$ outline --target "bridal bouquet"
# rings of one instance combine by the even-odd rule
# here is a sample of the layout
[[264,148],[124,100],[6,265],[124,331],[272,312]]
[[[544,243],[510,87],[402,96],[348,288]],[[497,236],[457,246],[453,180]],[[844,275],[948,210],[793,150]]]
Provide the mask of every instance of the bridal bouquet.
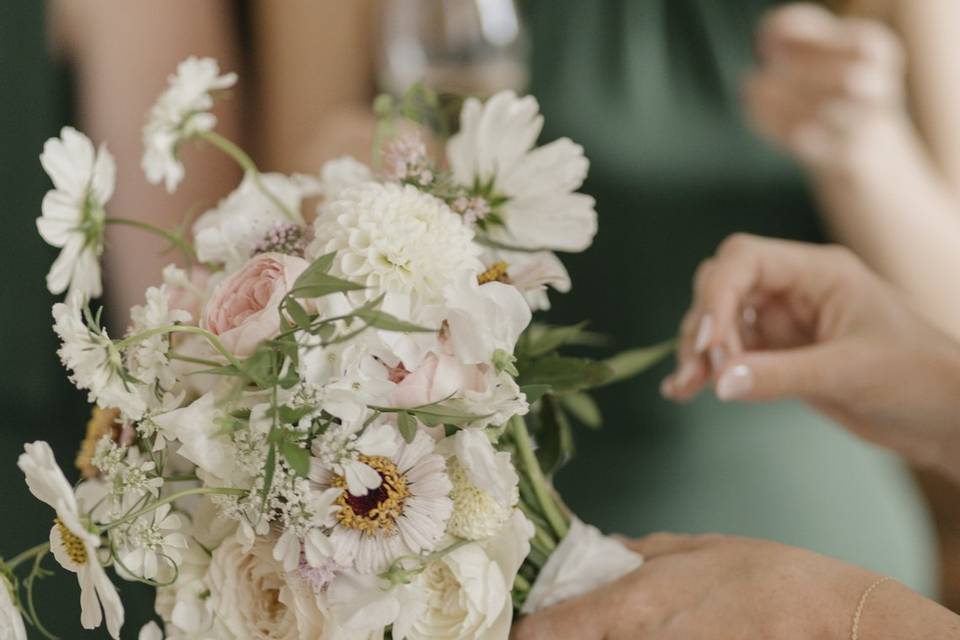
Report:
[[[28,443],[18,462],[31,492],[53,509],[49,541],[0,562],[0,638],[25,638],[25,623],[47,636],[35,590],[47,554],[79,580],[83,628],[105,627],[117,639],[125,613],[113,578],[156,586],[156,621],[142,627],[140,638],[507,638],[513,617],[581,593],[639,566],[642,559],[569,514],[548,479],[571,456],[571,419],[596,427],[600,415],[586,391],[648,368],[669,346],[634,350],[600,361],[560,354],[566,346],[598,341],[582,327],[531,324],[532,312],[549,307],[548,289],[569,291],[570,279],[554,251],[582,251],[596,232],[594,201],[577,192],[589,166],[581,147],[564,138],[535,148],[542,124],[535,99],[507,92],[462,102],[455,134],[447,135],[451,103],[422,88],[374,104],[381,123],[373,168],[347,157],[327,163],[317,176],[261,173],[244,151],[215,131],[214,99],[237,81],[210,58],[183,61],[147,118],[142,165],[148,180],[175,191],[185,172],[177,154],[187,142],[211,144],[239,162],[246,174],[234,192],[194,222],[190,237],[105,213],[115,182],[114,158],[71,127],[46,143],[40,158],[55,187],[44,198],[37,228],[47,242],[62,249],[46,280],[51,292],[68,294],[52,311],[64,366],[95,407],[76,461],[82,480],[72,487],[45,442]],[[100,258],[107,224],[133,225],[164,236],[184,255],[180,267],[170,264],[133,310],[125,334],[111,337],[90,301],[101,294]],[[434,128],[445,157],[435,160],[406,120]]]

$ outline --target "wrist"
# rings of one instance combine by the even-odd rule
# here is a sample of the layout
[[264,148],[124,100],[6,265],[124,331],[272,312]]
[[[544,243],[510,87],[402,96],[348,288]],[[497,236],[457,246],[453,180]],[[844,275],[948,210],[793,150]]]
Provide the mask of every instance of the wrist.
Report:
[[923,151],[918,145],[918,136],[906,112],[900,109],[892,109],[870,115],[845,134],[846,139],[841,150],[832,157],[828,163],[807,167],[811,180],[820,188],[840,188],[857,191],[874,192],[878,185],[884,185],[902,169],[904,158],[915,156]]

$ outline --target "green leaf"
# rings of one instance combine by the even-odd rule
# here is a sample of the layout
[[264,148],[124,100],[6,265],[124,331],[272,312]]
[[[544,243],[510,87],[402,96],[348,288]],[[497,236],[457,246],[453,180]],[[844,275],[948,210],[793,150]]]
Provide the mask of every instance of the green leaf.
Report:
[[545,396],[541,403],[540,420],[539,429],[536,435],[537,444],[536,457],[545,474],[552,475],[571,459],[575,450],[572,430],[568,421],[553,396]]
[[613,375],[602,384],[610,384],[631,378],[653,367],[674,351],[677,342],[672,339],[649,347],[634,349],[623,352],[605,360],[604,363],[613,371]]
[[531,384],[519,387],[525,395],[528,403],[532,404],[541,398],[545,394],[551,391],[551,386],[546,384]]
[[586,427],[594,429],[599,428],[602,424],[602,416],[599,407],[592,397],[586,393],[580,392],[565,395],[560,398],[561,405],[581,423]]
[[295,298],[288,296],[285,300],[285,308],[287,312],[299,328],[304,331],[310,331],[311,325],[311,317],[302,306],[297,302]]
[[[301,284],[296,284],[291,290],[288,295],[298,298],[318,298],[335,293],[346,292],[365,289],[365,286],[346,280],[328,275],[322,272],[316,272],[305,283]],[[299,283],[303,279],[303,275],[296,281]]]
[[412,415],[405,411],[400,411],[397,416],[399,430],[404,439],[408,443],[412,443],[417,433],[416,421]]
[[401,320],[383,310],[361,307],[354,312],[354,316],[359,318],[365,322],[368,326],[387,331],[402,332],[435,332],[439,329],[433,328],[425,327]]
[[251,356],[242,362],[243,373],[255,384],[263,389],[274,385],[274,353],[268,348],[261,347]]
[[436,426],[441,424],[459,426],[464,426],[487,417],[493,414],[481,415],[472,414],[452,407],[437,403],[438,404],[425,405],[417,407],[398,409],[399,408],[371,406],[372,410],[384,413],[407,413],[415,417],[428,427]]
[[316,407],[307,405],[296,407],[290,407],[285,405],[278,408],[278,417],[282,424],[296,425],[303,417],[315,411]]
[[524,334],[521,343],[522,356],[526,358],[537,358],[548,354],[563,346],[571,345],[592,346],[603,346],[610,340],[601,334],[590,332],[584,330],[588,323],[584,321],[575,325],[563,326],[554,326],[536,323],[531,325]]
[[614,375],[614,370],[605,363],[582,358],[550,356],[533,362],[521,370],[518,382],[521,386],[536,385],[548,385],[559,393],[577,391],[602,385]]
[[312,262],[297,279],[294,283],[292,289],[309,285],[314,277],[327,274],[333,263],[336,253],[332,252],[319,257]]
[[262,498],[261,507],[261,511],[265,510],[267,498],[272,487],[276,464],[276,446],[272,442],[269,447],[264,466],[264,484],[261,493]]
[[310,466],[310,456],[306,449],[299,446],[293,441],[286,439],[281,443],[281,450],[284,457],[288,464],[298,476],[305,477],[309,474]]

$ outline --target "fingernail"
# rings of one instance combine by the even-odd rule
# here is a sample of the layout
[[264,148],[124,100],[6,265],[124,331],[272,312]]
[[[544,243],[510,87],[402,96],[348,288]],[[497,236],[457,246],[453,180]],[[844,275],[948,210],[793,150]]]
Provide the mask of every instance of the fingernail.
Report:
[[695,351],[698,353],[702,353],[708,346],[713,334],[713,320],[711,314],[705,314],[702,319],[699,327],[695,342]]
[[726,361],[727,356],[725,347],[721,345],[716,345],[710,349],[709,354],[711,365],[714,371],[718,372],[723,369],[724,364]]
[[672,375],[663,379],[660,385],[660,395],[668,399],[672,398],[674,389],[673,377]]
[[685,362],[680,368],[676,375],[673,385],[676,388],[682,389],[687,387],[697,373],[697,366],[690,362]]
[[740,398],[749,393],[753,386],[753,375],[748,366],[740,364],[732,367],[721,376],[716,385],[716,394],[719,399],[724,400],[734,400]]

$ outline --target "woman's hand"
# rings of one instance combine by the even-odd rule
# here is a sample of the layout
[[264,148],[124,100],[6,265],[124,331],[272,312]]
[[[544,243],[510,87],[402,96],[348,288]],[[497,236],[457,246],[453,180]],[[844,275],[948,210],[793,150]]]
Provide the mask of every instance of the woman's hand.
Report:
[[813,169],[846,169],[869,161],[891,143],[890,130],[909,126],[904,105],[904,57],[899,40],[895,33],[879,22],[861,18],[839,17],[814,4],[799,3],[772,10],[762,22],[757,39],[759,66],[749,77],[745,85],[744,98],[747,115],[754,127]]
[[[814,553],[765,541],[715,535],[695,536],[656,534],[627,545],[646,556],[646,563],[634,572],[587,595],[544,610],[521,620],[512,633],[511,640],[540,640],[570,638],[581,640],[688,640],[738,638],[762,638],[766,640],[849,639],[858,603],[866,590],[879,579],[878,575]],[[877,640],[912,637],[946,637],[960,629],[957,616],[894,582],[883,582],[869,595],[860,620],[860,638]]]
[[693,305],[682,323],[677,371],[663,382],[663,394],[675,400],[689,399],[709,383],[715,383],[716,393],[723,400],[772,400],[791,396],[804,399],[863,438],[890,447],[916,462],[940,468],[960,482],[960,346],[917,315],[903,296],[872,273],[847,249],[735,235],[723,242],[715,257],[704,262],[697,272]]

